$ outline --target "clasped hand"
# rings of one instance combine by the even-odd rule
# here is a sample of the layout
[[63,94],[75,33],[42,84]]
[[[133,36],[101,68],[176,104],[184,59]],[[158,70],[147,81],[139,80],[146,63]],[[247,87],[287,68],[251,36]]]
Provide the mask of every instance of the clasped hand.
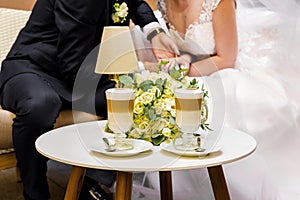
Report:
[[168,58],[160,59],[159,62],[162,63],[166,63],[161,66],[161,70],[166,72],[169,73],[171,72],[173,67],[180,66],[178,67],[184,66],[184,68],[189,68],[191,63],[191,57],[189,55],[185,54],[179,56]]
[[[166,63],[161,65],[161,70],[170,73],[174,67],[179,66],[184,66],[184,68],[189,68],[192,61],[191,55],[185,54],[180,55],[179,49],[175,43],[169,36],[164,33],[161,33],[154,37],[151,42],[152,44],[152,50],[158,63]],[[156,64],[145,62],[145,66],[148,70],[152,71],[156,71],[157,69],[157,64]]]

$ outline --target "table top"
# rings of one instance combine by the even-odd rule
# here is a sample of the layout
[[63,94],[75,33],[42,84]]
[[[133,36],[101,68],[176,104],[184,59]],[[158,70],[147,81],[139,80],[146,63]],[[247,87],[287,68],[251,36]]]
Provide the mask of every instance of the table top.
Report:
[[90,168],[101,169],[136,172],[143,171],[165,171],[202,168],[220,165],[236,161],[250,155],[256,149],[256,142],[254,138],[243,132],[233,129],[224,127],[219,142],[221,146],[221,150],[202,157],[188,157],[182,156],[165,151],[158,146],[154,146],[151,150],[137,154],[137,155],[122,157],[117,157],[106,155],[89,150],[91,146],[100,141],[103,136],[108,133],[103,132],[106,121],[95,121],[93,122],[87,122],[63,127],[52,130],[39,137],[36,141],[36,149],[43,155],[51,159],[64,163],[72,165]]

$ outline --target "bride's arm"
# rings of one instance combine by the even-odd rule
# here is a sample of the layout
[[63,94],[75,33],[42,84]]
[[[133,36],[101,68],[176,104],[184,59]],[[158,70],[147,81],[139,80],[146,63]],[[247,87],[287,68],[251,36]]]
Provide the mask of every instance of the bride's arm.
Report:
[[237,54],[238,45],[237,44],[237,32],[236,23],[235,8],[235,4],[233,0],[222,0],[218,6],[213,13],[213,27],[217,54],[207,59],[202,60],[191,64],[189,74],[191,76],[199,76],[208,75],[212,73],[221,69],[234,67],[235,62]]

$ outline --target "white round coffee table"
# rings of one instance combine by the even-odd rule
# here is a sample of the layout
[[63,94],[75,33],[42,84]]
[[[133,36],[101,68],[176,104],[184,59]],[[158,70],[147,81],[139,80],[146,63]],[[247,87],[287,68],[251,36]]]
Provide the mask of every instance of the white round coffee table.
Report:
[[251,154],[256,149],[256,142],[253,137],[243,132],[228,128],[223,129],[222,137],[219,143],[221,146],[221,150],[210,154],[204,157],[185,157],[162,150],[159,146],[155,146],[150,150],[132,156],[118,157],[103,154],[89,150],[95,143],[100,141],[104,134],[104,128],[106,121],[94,121],[67,126],[49,131],[38,138],[36,142],[36,149],[43,155],[51,159],[64,163],[69,164],[73,166],[65,196],[67,200],[76,199],[79,195],[86,168],[91,168],[118,171],[115,199],[131,199],[132,179],[132,172],[159,171],[160,175],[161,195],[161,199],[171,200],[173,198],[172,193],[172,188],[171,171],[177,170],[203,168],[207,168],[208,170],[213,190],[216,199],[230,199],[225,178],[223,172],[222,165],[228,163],[241,159]]

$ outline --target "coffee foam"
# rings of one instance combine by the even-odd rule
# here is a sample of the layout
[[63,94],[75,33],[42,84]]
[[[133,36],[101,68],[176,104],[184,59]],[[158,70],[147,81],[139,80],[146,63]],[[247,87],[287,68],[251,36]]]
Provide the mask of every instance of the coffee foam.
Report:
[[134,99],[135,97],[135,90],[127,88],[113,88],[106,90],[106,97],[107,99],[120,100],[125,100]]
[[203,94],[202,90],[198,89],[188,88],[189,89],[184,89],[180,88],[182,89],[176,89],[174,94],[176,98],[185,99],[201,99],[203,96]]

